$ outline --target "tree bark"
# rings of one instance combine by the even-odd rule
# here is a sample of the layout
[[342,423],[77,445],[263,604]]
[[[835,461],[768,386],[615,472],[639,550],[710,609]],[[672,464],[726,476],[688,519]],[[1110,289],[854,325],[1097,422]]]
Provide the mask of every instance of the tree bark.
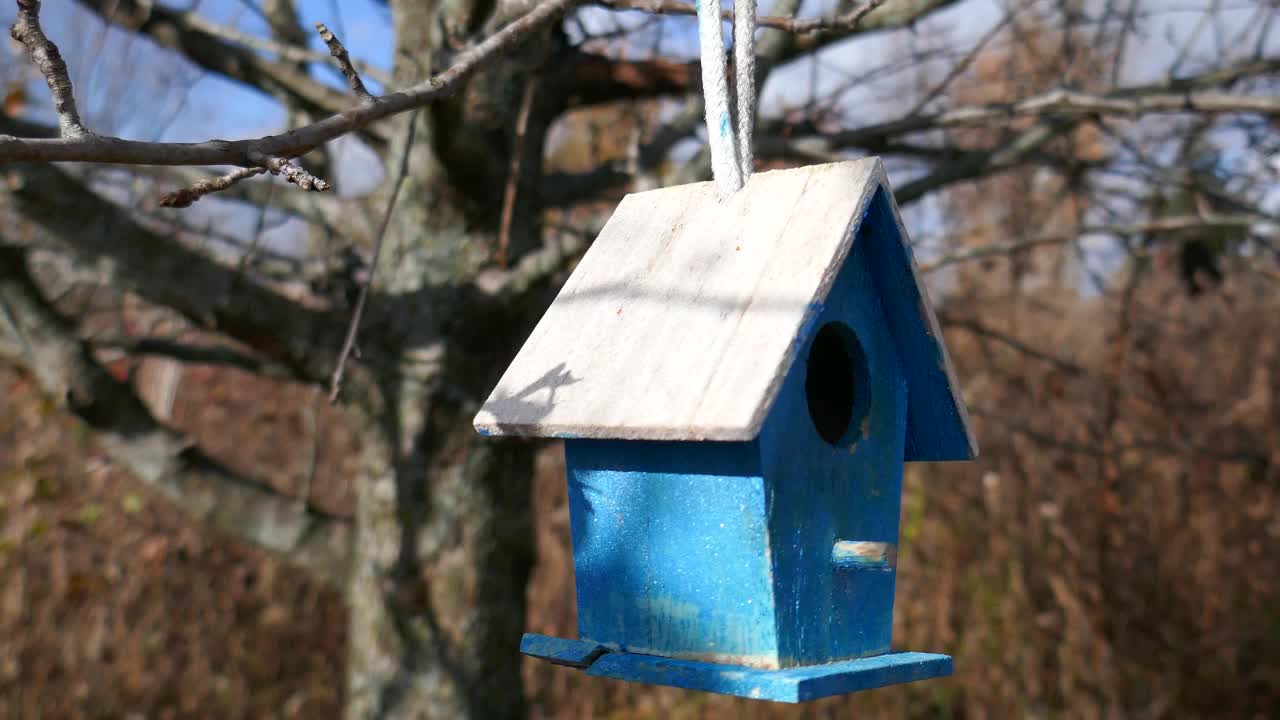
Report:
[[[477,405],[519,346],[531,320],[527,311],[498,309],[471,296],[471,281],[491,256],[514,139],[508,109],[517,105],[537,53],[545,52],[556,33],[547,32],[496,65],[450,100],[411,116],[416,125],[407,159],[407,173],[388,232],[378,283],[395,312],[376,312],[360,343],[370,375],[352,399],[366,440],[364,472],[357,489],[357,535],[350,598],[349,718],[520,718],[524,713],[518,646],[525,614],[525,585],[534,560],[530,496],[534,453],[531,443],[482,441],[470,427]],[[427,77],[448,34],[473,34],[496,13],[493,2],[404,2],[391,2],[398,39],[394,74],[397,84]],[[526,199],[512,216],[512,251],[527,250],[540,235],[537,209]],[[526,133],[525,177],[538,177],[548,112],[533,112]],[[405,153],[402,120],[387,157],[390,186]]]

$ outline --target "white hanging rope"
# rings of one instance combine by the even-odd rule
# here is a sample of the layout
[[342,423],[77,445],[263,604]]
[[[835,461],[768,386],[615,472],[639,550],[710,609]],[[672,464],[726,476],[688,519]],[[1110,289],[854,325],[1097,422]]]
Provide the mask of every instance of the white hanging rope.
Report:
[[734,43],[737,123],[735,128],[733,106],[726,70],[726,57],[721,28],[721,8],[719,0],[698,0],[698,18],[701,60],[708,138],[711,153],[713,176],[723,194],[731,194],[740,189],[752,172],[753,156],[751,141],[754,126],[755,92],[754,24],[757,0],[734,0]]
[[755,24],[757,0],[735,0],[734,27],[735,75],[738,117],[737,148],[743,183],[752,175],[754,163],[754,155],[752,146],[756,105],[755,78]]

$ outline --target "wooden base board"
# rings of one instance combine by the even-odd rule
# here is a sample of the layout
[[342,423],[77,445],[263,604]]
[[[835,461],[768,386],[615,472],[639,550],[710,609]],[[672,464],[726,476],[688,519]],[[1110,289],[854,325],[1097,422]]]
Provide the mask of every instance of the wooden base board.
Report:
[[521,645],[522,653],[552,662],[581,668],[593,676],[788,703],[798,703],[896,684],[951,675],[953,659],[945,655],[913,652],[901,652],[826,664],[773,670],[681,660],[622,652],[610,652],[594,642],[556,638],[529,633],[524,635]]

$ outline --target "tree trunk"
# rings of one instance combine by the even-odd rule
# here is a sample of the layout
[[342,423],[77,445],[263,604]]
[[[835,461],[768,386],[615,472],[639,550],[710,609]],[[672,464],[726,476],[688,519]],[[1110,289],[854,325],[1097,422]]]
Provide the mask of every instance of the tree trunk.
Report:
[[[473,80],[469,89],[445,103],[413,115],[414,137],[407,158],[407,171],[378,272],[379,295],[388,304],[363,331],[361,349],[373,376],[366,397],[355,399],[357,420],[366,438],[364,472],[358,483],[356,560],[350,588],[349,718],[518,718],[524,716],[518,647],[525,614],[525,586],[534,559],[530,497],[534,447],[530,443],[481,440],[470,427],[474,411],[526,335],[530,318],[526,311],[498,312],[470,298],[471,279],[492,254],[514,139],[512,113],[528,79],[531,52],[545,52],[550,43],[543,37]],[[394,63],[397,84],[426,78],[447,35],[473,36],[483,23],[493,23],[493,2],[392,2],[398,46]],[[512,248],[519,251],[541,236],[535,203],[524,202],[511,221]],[[528,123],[524,177],[539,174],[546,112]],[[401,166],[406,126],[402,120],[386,166],[392,180]]]

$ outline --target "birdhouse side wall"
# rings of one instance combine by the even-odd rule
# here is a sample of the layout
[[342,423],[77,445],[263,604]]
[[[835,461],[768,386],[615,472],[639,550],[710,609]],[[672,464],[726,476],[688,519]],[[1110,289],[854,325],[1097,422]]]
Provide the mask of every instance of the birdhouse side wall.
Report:
[[899,215],[887,188],[881,187],[874,195],[859,230],[874,241],[865,243],[865,258],[871,271],[869,280],[874,286],[883,308],[885,321],[896,349],[909,388],[907,428],[904,457],[908,461],[970,460],[977,455],[977,446],[969,431],[965,408],[953,389],[958,387],[930,303],[915,265],[912,251]]
[[[875,275],[883,271],[873,247],[898,241],[882,224],[868,223],[858,228],[856,241],[824,304],[817,309],[797,342],[796,356],[759,438],[769,520],[781,665],[808,665],[882,654],[890,650],[908,387]],[[828,416],[837,411],[842,400],[848,402],[848,421],[833,440],[830,426],[820,433],[821,416],[814,409],[826,407]],[[831,348],[836,339],[846,344]],[[852,380],[852,394],[844,385]]]
[[759,468],[759,453],[754,442],[679,442],[675,441],[567,440],[565,444],[580,637],[618,650],[666,657],[769,668],[779,667],[764,481]]

